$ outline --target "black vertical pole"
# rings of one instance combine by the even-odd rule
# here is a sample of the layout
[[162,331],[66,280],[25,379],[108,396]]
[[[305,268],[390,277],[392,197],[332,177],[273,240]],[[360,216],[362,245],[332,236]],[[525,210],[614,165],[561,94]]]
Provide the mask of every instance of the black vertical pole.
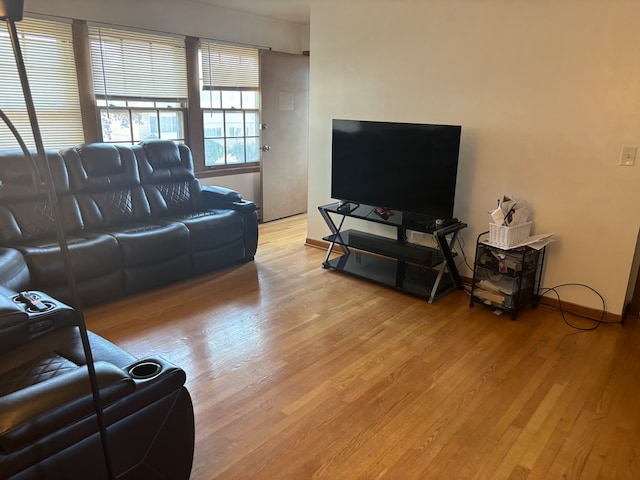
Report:
[[[78,320],[78,326],[84,351],[97,421],[100,435],[106,470],[109,479],[114,479],[108,445],[107,431],[105,426],[99,388],[85,320],[83,314],[72,269],[68,246],[66,239],[58,200],[53,181],[51,170],[46,157],[41,134],[38,124],[32,96],[20,47],[14,19],[22,20],[22,0],[11,2],[4,0],[0,6],[0,15],[5,19],[9,30],[24,97],[40,163],[44,168],[49,202],[53,209],[56,226],[57,237],[65,266],[66,274]],[[42,187],[37,184],[33,186],[38,190]],[[17,4],[21,4],[18,9]]]

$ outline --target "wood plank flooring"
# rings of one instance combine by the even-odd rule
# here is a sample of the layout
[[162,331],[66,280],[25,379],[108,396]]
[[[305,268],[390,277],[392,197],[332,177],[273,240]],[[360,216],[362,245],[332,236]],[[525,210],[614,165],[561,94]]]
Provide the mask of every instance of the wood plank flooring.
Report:
[[432,303],[320,268],[325,251],[305,246],[306,216],[299,216],[262,225],[256,261],[85,311],[88,327],[138,356],[160,355],[185,369],[196,415],[196,444],[192,480],[235,479],[587,479],[640,479],[640,331],[637,317],[630,317],[624,325],[603,325],[594,331],[580,332],[565,325],[559,313],[545,306],[523,311],[515,322],[480,305],[470,309],[467,293],[458,291]]

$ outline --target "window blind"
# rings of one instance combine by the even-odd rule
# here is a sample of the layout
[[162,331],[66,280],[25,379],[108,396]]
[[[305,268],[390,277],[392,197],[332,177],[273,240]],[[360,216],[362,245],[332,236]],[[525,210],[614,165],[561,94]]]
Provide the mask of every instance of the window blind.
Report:
[[[26,18],[16,24],[17,32],[44,146],[47,149],[56,149],[85,142],[84,138],[72,41],[71,24],[39,19]],[[15,126],[29,148],[35,148],[32,132],[9,34],[6,24],[2,23],[0,27],[0,107]],[[9,129],[0,120],[0,148],[19,148],[18,143]]]
[[183,101],[187,98],[187,80],[184,38],[128,31],[99,26],[89,26],[90,53],[95,94],[107,97],[123,97],[152,100],[157,99]]
[[258,49],[252,48],[201,41],[200,48],[202,65],[203,85],[205,89],[244,88],[259,88],[259,60]]

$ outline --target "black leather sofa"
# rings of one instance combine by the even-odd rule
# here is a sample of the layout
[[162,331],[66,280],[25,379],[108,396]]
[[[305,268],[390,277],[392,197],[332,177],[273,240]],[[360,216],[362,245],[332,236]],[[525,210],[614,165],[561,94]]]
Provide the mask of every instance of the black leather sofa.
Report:
[[[101,143],[82,145],[46,154],[61,212],[74,276],[82,306],[92,305],[253,259],[257,248],[258,222],[255,203],[243,199],[237,192],[219,187],[202,187],[194,175],[193,162],[189,147],[158,139],[133,146],[118,146]],[[20,150],[0,151],[0,271],[12,269],[20,273],[15,279],[5,278],[4,284],[17,290],[29,288],[44,292],[63,302],[71,303],[68,282],[58,244],[51,204],[45,191],[35,191],[29,164]],[[27,267],[21,265],[16,251],[20,253]],[[47,166],[38,165],[41,174]],[[0,273],[0,280],[9,274]]]
[[[159,357],[138,359],[102,338],[89,332],[89,337],[102,409],[106,442],[102,443],[89,382],[87,366],[78,327],[76,311],[41,292],[34,292],[43,311],[35,310],[16,292],[0,287],[0,478],[23,480],[31,479],[101,480],[111,478],[122,480],[186,480],[190,476],[194,447],[194,417],[191,399],[184,385],[186,372]],[[110,469],[107,468],[104,444],[108,453]]]
[[[0,151],[0,379],[0,478],[23,480],[56,478],[101,480],[109,478],[82,345],[78,310],[66,305],[74,300],[59,244],[53,206],[46,190],[34,185],[33,172],[51,172],[78,297],[84,307],[253,259],[257,248],[258,235],[256,206],[233,191],[216,187],[202,187],[194,176],[191,154],[186,146],[164,141],[152,141],[129,147],[95,143],[47,153],[46,163],[32,168],[20,150]],[[185,385],[186,372],[160,357],[136,358],[105,339],[88,332],[102,408],[112,475],[119,480],[186,480],[190,476],[194,447],[194,418],[192,402]],[[24,291],[35,294],[41,312],[21,295]]]

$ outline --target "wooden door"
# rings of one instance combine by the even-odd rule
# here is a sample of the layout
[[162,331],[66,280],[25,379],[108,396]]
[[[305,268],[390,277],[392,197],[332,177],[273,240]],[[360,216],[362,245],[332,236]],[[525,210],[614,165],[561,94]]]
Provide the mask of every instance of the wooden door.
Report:
[[308,115],[309,57],[265,50],[261,53],[262,131],[261,183],[262,197],[262,221],[269,221],[306,212],[307,208]]
[[640,315],[640,232],[639,232],[634,256],[632,272],[636,269],[634,286],[632,292],[632,296],[627,313],[634,315]]

